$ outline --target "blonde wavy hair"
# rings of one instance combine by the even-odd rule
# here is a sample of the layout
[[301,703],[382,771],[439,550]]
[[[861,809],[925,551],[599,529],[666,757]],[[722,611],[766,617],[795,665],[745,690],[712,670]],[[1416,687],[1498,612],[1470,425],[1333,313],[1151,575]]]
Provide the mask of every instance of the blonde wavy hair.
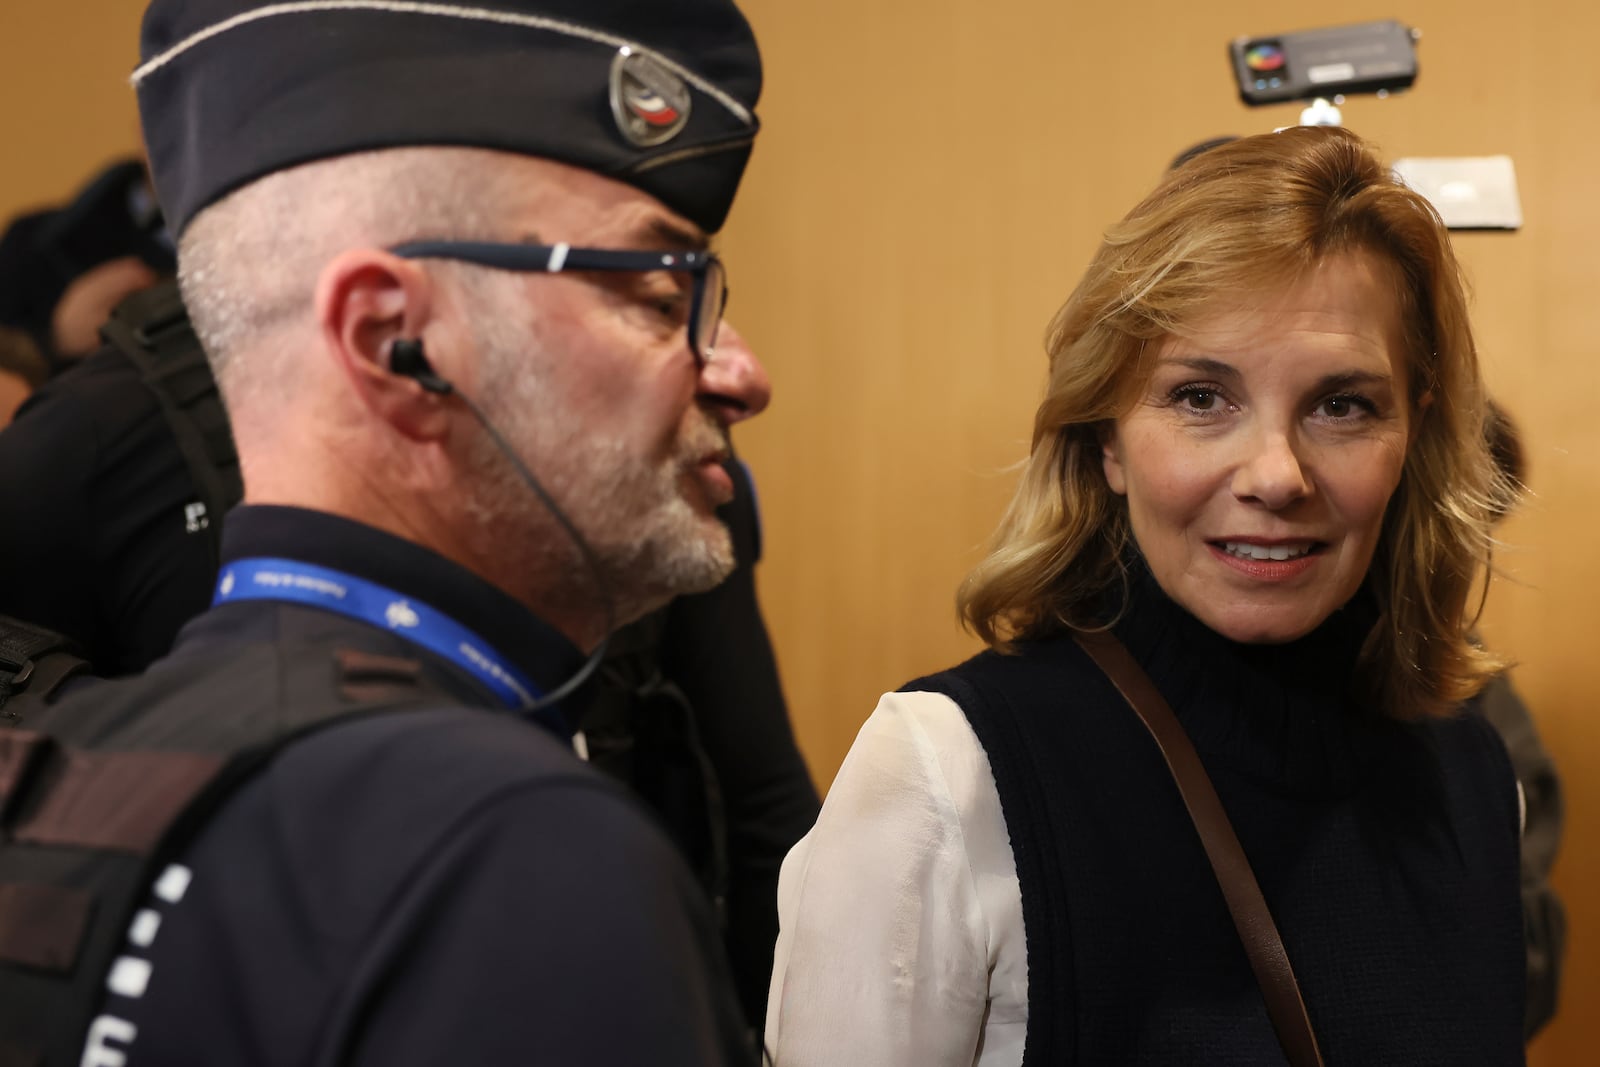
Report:
[[1160,339],[1181,335],[1230,296],[1279,291],[1331,256],[1365,251],[1390,264],[1403,325],[1408,392],[1419,418],[1367,578],[1381,617],[1362,650],[1359,671],[1373,701],[1387,714],[1406,719],[1446,713],[1479,691],[1503,665],[1469,637],[1483,601],[1472,594],[1490,561],[1492,517],[1516,492],[1496,470],[1485,441],[1486,404],[1461,274],[1443,223],[1427,200],[1400,183],[1360,138],[1342,129],[1295,128],[1215,147],[1179,167],[1107,234],[1082,280],[1047,330],[1049,376],[1022,479],[985,556],[958,593],[958,607],[966,626],[997,650],[1067,627],[1093,628],[1105,593],[1122,581],[1130,530],[1125,501],[1104,480],[1101,445],[1104,425],[1126,411],[1145,382]]

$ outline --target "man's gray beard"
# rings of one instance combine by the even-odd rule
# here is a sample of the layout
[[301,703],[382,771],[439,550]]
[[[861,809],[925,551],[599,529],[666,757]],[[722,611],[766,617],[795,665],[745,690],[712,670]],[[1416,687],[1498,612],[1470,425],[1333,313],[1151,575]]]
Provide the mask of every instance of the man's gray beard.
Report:
[[[725,445],[725,435],[708,414],[696,410],[691,427],[659,466],[629,454],[623,440],[593,433],[538,379],[526,352],[539,341],[525,334],[510,346],[505,326],[486,316],[478,318],[484,373],[483,409],[586,541],[604,580],[619,627],[679,595],[711,589],[735,568],[731,537],[722,521],[698,511],[684,493],[700,459]],[[478,476],[467,494],[466,511],[476,530],[485,535],[491,552],[545,581],[539,598],[553,610],[593,610],[598,596],[594,572],[577,546],[486,433],[472,443],[469,463]]]

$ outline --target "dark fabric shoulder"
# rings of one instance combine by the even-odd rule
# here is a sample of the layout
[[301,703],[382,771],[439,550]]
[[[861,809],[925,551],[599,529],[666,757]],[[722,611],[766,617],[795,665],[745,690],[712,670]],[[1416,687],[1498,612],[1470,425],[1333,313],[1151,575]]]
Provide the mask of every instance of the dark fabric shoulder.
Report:
[[1429,720],[1415,725],[1435,750],[1449,799],[1469,809],[1482,809],[1484,798],[1494,798],[1502,833],[1510,832],[1516,840],[1521,836],[1521,815],[1516,786],[1517,776],[1504,739],[1484,717],[1465,709],[1451,716]]
[[[974,710],[982,713],[997,702],[1005,702],[1011,694],[1041,686],[1054,688],[1077,681],[1089,683],[1104,682],[1104,677],[1069,634],[1020,643],[1014,652],[981,651],[957,666],[907,682],[899,692],[938,692],[949,696],[971,716]],[[969,707],[963,697],[970,701],[981,701],[981,706]]]
[[729,528],[736,560],[741,567],[749,567],[760,561],[762,554],[762,533],[757,495],[751,473],[742,461],[735,458],[727,461],[724,466],[734,484],[734,495],[732,500],[718,509],[717,514]]
[[1556,1012],[1566,946],[1567,916],[1563,902],[1549,879],[1560,846],[1564,819],[1563,786],[1554,761],[1541,740],[1534,718],[1506,674],[1501,674],[1469,706],[1469,712],[1480,713],[1493,726],[1505,744],[1518,781],[1524,793],[1526,811],[1521,841],[1521,868],[1524,923],[1528,965],[1528,999],[1524,1033],[1531,1039]]
[[[527,1058],[530,1033],[554,1061],[621,1065],[648,1053],[669,1064],[739,1063],[743,1025],[726,990],[714,924],[676,853],[623,791],[583,765],[554,736],[511,717],[477,710],[442,708],[391,714],[335,726],[289,747],[215,817],[184,856],[192,875],[182,904],[170,907],[150,956],[154,976],[141,1003],[111,1005],[139,1028],[130,1063],[275,1062],[382,1063],[515,1062]],[[208,977],[228,971],[225,991]]]
[[72,389],[74,381],[85,380],[82,367],[38,390],[20,410],[15,421],[0,433],[0,497],[14,503],[0,520],[0,612],[66,633],[86,647],[96,631],[87,571],[90,510],[82,492],[82,478],[101,462],[98,430],[90,406]]
[[728,579],[709,591],[685,596],[613,634],[596,693],[581,722],[596,764],[632,787],[658,815],[726,916],[727,946],[748,1020],[757,1032],[762,1028],[778,927],[776,901],[778,875],[785,855],[816,821],[821,802],[794,738],[774,653],[757,597],[754,567],[760,556],[760,525],[751,477],[742,462],[733,458],[724,465],[735,485],[734,498],[716,511],[730,531],[737,566]]
[[[739,495],[720,512],[732,531],[738,565],[727,581],[705,593],[677,598],[665,611],[660,648],[660,672],[686,697],[694,740],[686,748],[702,750],[706,764],[701,773],[711,795],[712,818],[725,821],[726,837],[728,947],[748,1019],[759,1033],[763,1023],[778,927],[776,903],[778,876],[785,855],[816,821],[821,802],[794,737],[775,654],[757,597],[754,564],[760,553],[759,519],[741,463],[731,462]],[[657,774],[670,774],[670,752],[659,752]]]
[[[286,747],[261,777],[280,829],[304,854],[286,858],[311,881],[327,880],[328,886],[313,889],[312,897],[328,907],[339,904],[331,886],[402,881],[405,871],[379,869],[388,858],[405,865],[440,844],[457,827],[502,796],[525,790],[560,790],[568,793],[565,803],[631,804],[619,789],[575,758],[572,750],[553,735],[511,715],[476,709],[440,707],[381,714],[328,728]],[[397,833],[389,840],[375,835],[385,826]],[[360,895],[344,903],[355,908],[366,906]]]
[[155,400],[128,358],[107,347],[39,390],[0,437],[0,497],[21,503],[0,522],[0,610],[73,636],[102,673],[121,674],[140,669],[166,651],[182,624],[206,606],[215,572],[206,542],[187,527],[186,508],[195,498],[192,479]]
[[53,432],[95,438],[99,446],[114,449],[141,426],[147,416],[158,412],[154,395],[142,387],[142,380],[136,368],[120,351],[107,345],[86,357],[75,366],[41,386],[17,411],[17,420],[36,419],[39,432]]

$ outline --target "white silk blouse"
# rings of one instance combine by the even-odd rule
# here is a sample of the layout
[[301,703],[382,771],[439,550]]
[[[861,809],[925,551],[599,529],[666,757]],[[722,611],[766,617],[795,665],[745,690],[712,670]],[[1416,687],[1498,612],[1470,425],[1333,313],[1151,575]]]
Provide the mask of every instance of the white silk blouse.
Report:
[[780,928],[768,1008],[766,1042],[778,1067],[1016,1067],[1021,1064],[1027,1017],[1027,972],[1020,888],[990,763],[959,706],[941,693],[886,694],[861,730],[837,776],[814,829],[791,850],[782,867],[778,893]]

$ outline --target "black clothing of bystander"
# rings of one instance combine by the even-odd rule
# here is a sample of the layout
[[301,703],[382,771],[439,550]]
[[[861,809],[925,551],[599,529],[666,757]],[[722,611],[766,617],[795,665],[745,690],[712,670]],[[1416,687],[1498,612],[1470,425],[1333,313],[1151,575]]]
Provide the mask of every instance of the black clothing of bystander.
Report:
[[101,674],[118,675],[139,671],[167,651],[180,627],[208,604],[216,567],[205,524],[214,520],[193,510],[198,501],[193,478],[154,397],[127,356],[107,347],[41,388],[20,408],[16,421],[0,433],[0,499],[13,502],[0,523],[0,612],[72,636]]
[[763,1027],[778,927],[776,900],[779,871],[786,853],[815,823],[821,803],[793,736],[771,642],[758,606],[754,568],[762,553],[760,521],[751,475],[740,461],[725,465],[735,487],[734,499],[717,511],[730,530],[737,566],[726,582],[705,593],[684,596],[615,634],[593,698],[580,720],[594,765],[629,785],[661,819],[723,915],[729,956],[747,1020],[759,1034]]
[[1524,1030],[1530,1040],[1555,1016],[1567,938],[1566,910],[1549,879],[1559,848],[1564,818],[1563,792],[1553,759],[1541,741],[1534,719],[1512,684],[1509,674],[1500,674],[1468,706],[1482,713],[1504,741],[1523,794],[1524,812],[1521,851],[1521,880],[1527,967],[1527,995]]
[[[131,929],[127,955],[137,966],[116,965],[89,1045],[127,1054],[127,1063],[481,1063],[529,1061],[634,1064],[645,1049],[654,1063],[692,1065],[751,1062],[712,917],[681,859],[629,796],[572,756],[566,738],[519,720],[474,674],[391,629],[305,604],[249,600],[223,603],[186,626],[171,656],[140,677],[89,685],[54,707],[38,726],[53,732],[111,708],[139,708],[140,730],[208,707],[241,721],[276,721],[308,694],[287,692],[239,663],[283,662],[340,649],[413,660],[460,705],[382,714],[332,726],[292,744],[227,800],[178,859],[178,877],[161,879],[144,908],[158,918]],[[224,578],[242,558],[287,559],[371,581],[472,629],[487,646],[548,691],[582,662],[577,650],[504,594],[428,550],[348,520],[298,509],[249,507],[231,516],[224,540]]]

